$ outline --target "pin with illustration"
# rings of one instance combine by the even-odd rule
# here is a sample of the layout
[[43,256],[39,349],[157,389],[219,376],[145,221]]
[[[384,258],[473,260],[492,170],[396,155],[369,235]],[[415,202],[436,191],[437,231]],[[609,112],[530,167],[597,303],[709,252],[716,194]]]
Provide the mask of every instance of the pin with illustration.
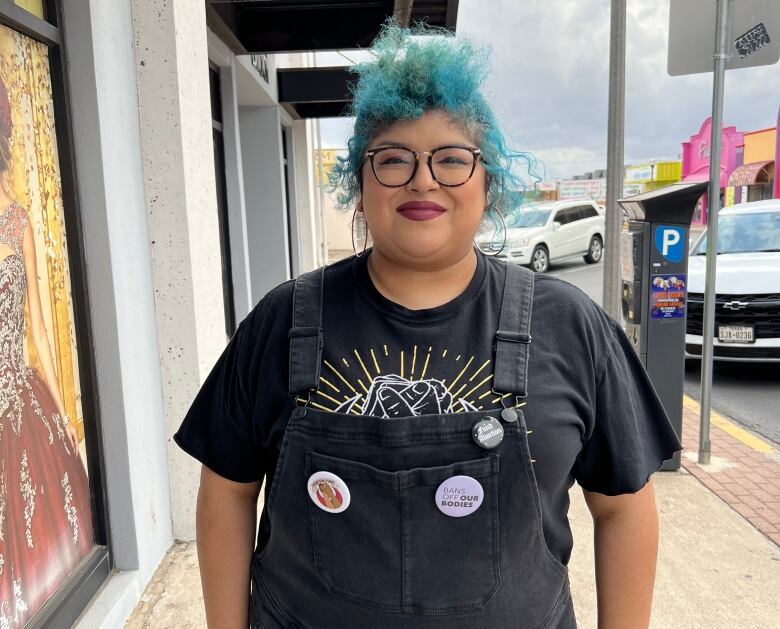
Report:
[[309,495],[313,503],[321,509],[330,513],[340,513],[346,510],[350,504],[351,498],[349,489],[347,485],[341,478],[334,474],[326,471],[318,471],[310,476],[307,483],[307,487]]

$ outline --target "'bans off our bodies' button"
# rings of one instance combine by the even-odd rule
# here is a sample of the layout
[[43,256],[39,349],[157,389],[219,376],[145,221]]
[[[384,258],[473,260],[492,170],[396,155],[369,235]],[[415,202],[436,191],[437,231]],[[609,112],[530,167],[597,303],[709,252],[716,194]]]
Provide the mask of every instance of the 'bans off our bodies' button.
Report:
[[476,511],[482,504],[484,497],[483,487],[476,479],[463,475],[447,478],[437,489],[435,498],[437,508],[446,515],[452,517],[464,517]]

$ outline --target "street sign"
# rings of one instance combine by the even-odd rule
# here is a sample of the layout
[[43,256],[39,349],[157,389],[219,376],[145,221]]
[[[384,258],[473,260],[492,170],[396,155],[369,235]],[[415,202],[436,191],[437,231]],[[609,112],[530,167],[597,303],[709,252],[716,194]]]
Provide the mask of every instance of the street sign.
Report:
[[655,236],[656,249],[664,259],[674,262],[679,262],[683,259],[685,250],[685,232],[682,228],[673,226],[660,225],[656,227]]
[[[780,0],[731,0],[729,8],[729,31],[726,70],[774,64],[780,59]],[[670,0],[669,42],[668,51],[668,74],[674,76],[709,72],[713,72],[713,44],[715,37],[716,2],[712,0]]]

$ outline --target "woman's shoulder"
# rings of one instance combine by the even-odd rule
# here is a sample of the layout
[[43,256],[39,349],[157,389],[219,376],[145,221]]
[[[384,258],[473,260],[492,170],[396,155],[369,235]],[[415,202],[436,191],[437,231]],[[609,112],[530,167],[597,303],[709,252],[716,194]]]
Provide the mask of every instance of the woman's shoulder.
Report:
[[30,222],[29,214],[25,208],[17,203],[14,202],[0,210],[0,242],[5,242],[12,245],[15,248],[21,249],[24,237],[25,230]]
[[581,289],[566,281],[553,276],[542,274],[535,274],[535,300],[547,300],[552,301],[558,304],[566,304],[579,310],[588,311],[598,307],[594,300]]
[[26,208],[14,201],[0,210],[0,221],[14,226],[22,230],[26,227],[30,220],[29,214]]
[[534,312],[533,316],[537,321],[541,320],[561,332],[568,330],[575,334],[585,334],[596,342],[609,342],[618,324],[587,294],[579,288],[561,279],[552,276],[537,274],[535,283]]

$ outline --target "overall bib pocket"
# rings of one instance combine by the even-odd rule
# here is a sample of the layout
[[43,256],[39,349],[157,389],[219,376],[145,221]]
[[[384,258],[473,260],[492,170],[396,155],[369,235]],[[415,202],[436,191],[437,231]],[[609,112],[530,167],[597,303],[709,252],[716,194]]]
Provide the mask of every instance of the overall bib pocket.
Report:
[[[337,475],[349,489],[349,507],[340,512],[327,512],[308,499],[314,565],[328,593],[359,605],[384,611],[436,615],[464,613],[484,607],[500,586],[498,512],[498,454],[442,466],[395,471],[380,470],[368,464],[306,451],[306,476],[323,471]],[[437,505],[437,490],[442,483],[456,476],[466,476],[477,481],[485,492],[480,506],[463,517],[446,516]]]

